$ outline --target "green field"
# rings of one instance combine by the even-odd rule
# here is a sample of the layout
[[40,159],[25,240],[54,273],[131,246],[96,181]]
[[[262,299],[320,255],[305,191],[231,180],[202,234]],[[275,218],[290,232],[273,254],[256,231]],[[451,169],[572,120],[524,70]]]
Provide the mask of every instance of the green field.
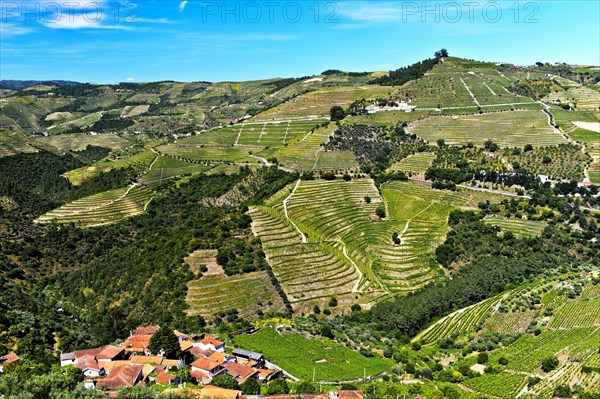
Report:
[[436,158],[436,154],[428,152],[423,152],[410,155],[400,161],[393,164],[389,169],[391,171],[401,171],[406,173],[409,175],[418,175],[423,176],[425,172],[431,165],[432,161]]
[[63,174],[72,184],[76,185],[80,184],[84,181],[103,172],[107,172],[114,169],[120,169],[127,168],[131,166],[139,172],[145,171],[157,155],[151,150],[146,150],[130,156],[125,155],[114,160],[104,160],[96,163],[90,166],[86,166],[73,170],[67,172]]
[[235,147],[231,146],[227,147],[219,146],[187,146],[171,144],[167,145],[163,145],[156,148],[157,152],[173,157],[198,161],[236,162],[244,162],[255,163],[259,161],[250,157],[252,149],[241,147]]
[[[0,157],[12,155],[19,153],[30,153],[38,151],[35,147],[28,145],[28,138],[23,133],[17,132],[11,132],[4,130],[0,129]],[[1,122],[1,115],[0,120]]]
[[523,375],[503,372],[501,373],[492,375],[488,374],[464,381],[464,385],[476,391],[488,394],[498,398],[507,399],[514,399],[519,392],[526,384],[526,377]]
[[159,156],[152,164],[150,170],[141,177],[140,181],[145,184],[150,184],[161,183],[162,181],[185,175],[192,175],[209,170],[212,166],[205,164],[198,164],[192,163],[166,156]]
[[277,158],[279,162],[282,166],[296,170],[308,171],[315,170],[319,155],[322,150],[321,144],[327,142],[336,129],[336,124],[331,124],[326,127],[321,127],[306,135],[285,147],[280,147],[275,151],[273,156]]
[[538,221],[532,221],[520,219],[514,219],[498,217],[486,217],[483,221],[486,223],[499,227],[503,231],[510,231],[518,237],[532,237],[539,236],[547,225],[547,223]]
[[483,145],[486,140],[491,139],[501,147],[522,147],[526,144],[531,144],[535,146],[551,146],[567,142],[562,135],[548,125],[547,117],[542,111],[517,111],[457,116],[452,117],[446,116],[439,116],[431,117],[415,123],[409,128],[410,132],[418,135],[431,143],[435,143],[439,139],[443,139],[448,144],[462,145],[471,142],[479,146]]
[[306,93],[293,98],[273,108],[266,110],[250,120],[252,122],[295,119],[318,118],[329,118],[331,106],[341,106],[346,109],[353,101],[363,99],[386,97],[397,89],[396,88],[373,85],[367,86],[343,86],[324,88]]
[[116,223],[130,217],[138,215],[144,212],[147,205],[152,200],[153,192],[144,186],[135,186],[112,190],[97,194],[72,202],[45,214],[36,219],[36,223],[51,223],[55,221],[60,224],[70,223],[74,223],[82,227],[92,227]]
[[317,339],[318,338],[308,339],[296,333],[281,334],[271,328],[264,328],[254,334],[247,334],[236,336],[233,345],[240,348],[256,351],[263,353],[268,361],[272,362],[297,378],[313,381],[313,371],[315,381],[331,382],[352,380],[362,378],[365,374],[370,377],[385,372],[389,372],[394,364],[393,360],[383,358],[378,355],[368,358],[341,344],[327,338]]
[[[524,103],[536,104],[532,99],[515,95],[508,90],[513,80],[525,78],[521,75],[515,76],[508,76],[497,71],[492,64],[469,65],[463,60],[456,59],[449,61],[452,57],[443,63],[436,66],[423,78],[409,82],[400,88],[396,94],[402,99],[410,99],[417,109],[430,108],[436,108],[441,109],[445,112],[450,111],[455,108],[462,112],[468,113],[477,112],[478,107],[500,110],[507,110],[512,108],[514,103],[520,107]],[[539,109],[539,104],[535,107]]]
[[227,146],[232,145],[270,147],[281,146],[299,139],[309,131],[325,121],[325,118],[320,120],[294,121],[283,121],[263,123],[243,123],[204,133],[188,138],[178,140],[178,144],[185,145],[214,144]]
[[354,155],[351,151],[320,151],[318,155],[316,162],[314,166],[314,170],[323,171],[337,171],[354,170],[358,172],[359,164]]
[[70,134],[51,136],[40,138],[36,138],[35,141],[42,144],[55,147],[61,151],[80,151],[85,150],[88,145],[110,148],[112,150],[118,150],[126,147],[131,144],[131,142],[123,138],[113,134],[108,134],[90,135],[82,133],[77,133],[75,134]]

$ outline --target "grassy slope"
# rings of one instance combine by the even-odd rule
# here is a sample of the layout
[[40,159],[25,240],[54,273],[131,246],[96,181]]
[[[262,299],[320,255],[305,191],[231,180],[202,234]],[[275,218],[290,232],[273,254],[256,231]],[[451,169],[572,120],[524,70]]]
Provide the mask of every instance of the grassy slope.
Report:
[[394,363],[393,360],[385,359],[377,355],[371,358],[367,358],[352,350],[336,342],[326,338],[316,338],[308,339],[298,334],[280,334],[272,328],[265,328],[254,334],[250,335],[246,334],[235,337],[235,346],[250,350],[258,351],[264,354],[266,358],[284,369],[295,377],[306,380],[312,380],[314,371],[315,381],[344,381],[362,378],[365,372],[369,377],[384,372],[389,372]]

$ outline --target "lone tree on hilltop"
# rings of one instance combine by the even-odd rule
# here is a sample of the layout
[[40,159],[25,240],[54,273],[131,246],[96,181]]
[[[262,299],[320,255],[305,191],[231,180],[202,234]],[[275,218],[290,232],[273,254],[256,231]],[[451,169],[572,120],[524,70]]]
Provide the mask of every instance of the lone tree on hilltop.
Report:
[[346,115],[345,111],[344,110],[341,106],[333,106],[330,110],[331,121],[335,122],[336,121],[343,120]]
[[152,336],[149,343],[149,348],[152,354],[156,354],[161,353],[159,352],[164,351],[164,355],[168,358],[179,358],[180,352],[180,346],[179,341],[177,337],[174,333],[172,329],[166,327],[162,327],[157,330]]
[[436,51],[434,54],[436,59],[437,58],[445,58],[449,56],[449,55],[448,51],[444,48],[440,49],[442,50]]

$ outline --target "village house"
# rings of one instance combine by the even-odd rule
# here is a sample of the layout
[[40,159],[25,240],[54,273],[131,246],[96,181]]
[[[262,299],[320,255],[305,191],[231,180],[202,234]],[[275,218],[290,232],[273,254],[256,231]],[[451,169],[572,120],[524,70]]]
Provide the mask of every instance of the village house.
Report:
[[168,385],[179,385],[181,382],[181,378],[177,376],[171,374],[165,373],[161,373],[156,377],[155,382],[155,383],[159,384]]
[[[159,326],[139,327],[131,332],[129,338],[122,344],[82,350],[61,354],[60,363],[63,367],[73,365],[82,370],[86,378],[84,386],[91,389],[113,390],[138,384],[154,383],[166,385],[181,385],[181,377],[175,376],[172,370],[180,370],[186,363],[191,365],[191,377],[201,384],[210,384],[215,376],[228,374],[241,384],[251,378],[263,383],[282,377],[281,371],[265,368],[266,362],[262,354],[241,349],[235,349],[236,355],[224,353],[224,343],[216,338],[208,337],[196,342],[188,335],[176,331],[182,353],[180,359],[168,359],[161,355],[151,355],[147,347],[153,334],[158,330]],[[210,389],[202,394],[217,392]]]
[[215,376],[226,373],[223,367],[223,362],[216,359],[206,358],[200,358],[191,364],[191,375],[194,379],[200,383],[209,383]]
[[258,370],[252,368],[244,364],[233,362],[226,362],[223,366],[226,372],[226,374],[232,377],[239,383],[243,383],[250,378],[257,378],[258,374]]
[[96,359],[93,355],[86,355],[78,358],[75,367],[79,368],[83,373],[86,377],[93,378],[98,377],[104,374],[105,372],[103,367],[100,367]]
[[143,371],[143,365],[136,365],[131,364],[127,365],[119,365],[112,368],[108,377],[100,379],[96,382],[96,388],[112,390],[124,388],[133,386],[144,380]]
[[263,353],[254,352],[242,349],[237,348],[232,351],[232,353],[234,356],[239,358],[253,361],[258,367],[263,367],[265,363],[265,359]]
[[14,353],[10,353],[0,357],[0,373],[2,373],[5,365],[15,362],[19,360],[20,360],[19,356]]
[[224,352],[224,347],[225,347],[224,343],[215,338],[210,337],[206,337],[197,342],[194,343],[193,346],[197,347],[203,350],[211,350],[219,352]]
[[125,350],[123,347],[108,345],[99,353],[95,357],[97,362],[100,367],[103,367],[106,363],[117,360],[122,360],[126,359],[126,355]]

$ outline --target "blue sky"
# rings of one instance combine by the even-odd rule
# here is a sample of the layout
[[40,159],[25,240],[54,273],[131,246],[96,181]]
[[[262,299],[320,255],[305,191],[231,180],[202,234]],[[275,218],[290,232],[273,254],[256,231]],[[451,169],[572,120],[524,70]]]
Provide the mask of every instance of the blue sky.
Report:
[[101,83],[154,81],[158,80],[205,81],[244,80],[311,75],[332,68],[353,71],[391,70],[429,57],[443,46],[453,55],[482,60],[512,62],[525,65],[540,61],[548,61],[600,65],[600,2],[594,0],[480,1],[260,1],[140,0],[136,1],[82,0],[0,0],[0,79],[61,79]]

